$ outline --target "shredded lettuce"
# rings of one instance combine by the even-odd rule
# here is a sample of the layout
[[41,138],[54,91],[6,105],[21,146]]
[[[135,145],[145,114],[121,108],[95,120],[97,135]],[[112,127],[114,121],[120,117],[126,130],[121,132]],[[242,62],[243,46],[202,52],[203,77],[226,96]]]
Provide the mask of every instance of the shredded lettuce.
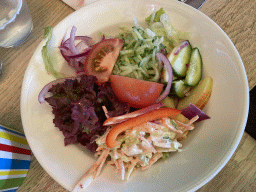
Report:
[[154,12],[149,16],[145,19],[145,20],[148,25],[151,25],[152,22],[159,22],[160,20],[161,15],[164,14],[165,14],[165,12],[163,8],[160,8],[158,11]]
[[50,27],[46,27],[45,30],[43,38],[47,41],[46,42],[41,51],[43,60],[44,62],[46,71],[51,74],[56,78],[62,78],[66,77],[66,75],[62,73],[58,72],[54,69],[52,60],[49,49],[49,45],[50,41],[51,41],[53,28],[49,26]]
[[158,62],[156,58],[156,53],[161,51],[164,47],[162,43],[165,40],[161,37],[157,37],[154,32],[147,28],[145,29],[137,24],[130,30],[126,28],[121,28],[122,32],[118,36],[118,38],[124,39],[125,43],[121,51],[118,59],[113,69],[113,74],[149,81],[156,82],[160,79],[160,75],[158,67]]
[[125,43],[121,51],[118,59],[113,69],[112,73],[114,74],[147,81],[158,82],[160,78],[160,72],[157,59],[156,58],[156,53],[161,52],[170,53],[174,47],[180,44],[180,42],[186,39],[189,39],[189,33],[178,30],[173,27],[170,21],[168,16],[165,12],[163,8],[162,8],[157,11],[153,12],[150,16],[145,19],[149,27],[144,29],[138,23],[135,17],[134,21],[135,25],[131,30],[124,27],[119,28],[123,31],[116,37],[123,39]]
[[145,20],[148,25],[149,25],[151,30],[159,37],[164,37],[165,39],[163,43],[167,50],[167,52],[170,52],[172,48],[173,48],[179,44],[182,40],[187,40],[190,38],[190,34],[188,32],[184,32],[174,28],[170,21],[169,17],[165,12],[163,8],[160,8],[159,10],[153,13],[148,17]]

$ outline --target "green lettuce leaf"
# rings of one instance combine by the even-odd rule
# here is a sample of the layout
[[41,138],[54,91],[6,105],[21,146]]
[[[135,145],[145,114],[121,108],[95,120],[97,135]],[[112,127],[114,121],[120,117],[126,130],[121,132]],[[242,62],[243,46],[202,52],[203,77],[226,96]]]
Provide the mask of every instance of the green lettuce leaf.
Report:
[[151,24],[151,20],[152,16],[154,17],[153,20],[153,22],[159,22],[160,20],[161,15],[164,14],[165,14],[165,12],[163,8],[160,8],[159,10],[154,13],[156,14],[152,14],[145,19],[146,22],[149,26]]
[[52,37],[53,28],[49,26],[50,27],[46,27],[45,30],[43,38],[47,41],[46,42],[41,51],[42,56],[45,66],[46,71],[51,74],[56,78],[62,78],[66,77],[66,75],[62,73],[56,71],[53,66],[53,63],[49,49],[49,44]]

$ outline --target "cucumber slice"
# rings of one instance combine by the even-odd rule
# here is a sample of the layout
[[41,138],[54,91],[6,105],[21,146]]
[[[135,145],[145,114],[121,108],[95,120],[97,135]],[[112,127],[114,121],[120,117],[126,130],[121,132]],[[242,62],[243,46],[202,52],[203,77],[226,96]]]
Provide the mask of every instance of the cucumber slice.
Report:
[[[169,79],[169,75],[165,66],[164,67],[162,70],[161,75],[161,81],[159,81],[163,84],[167,84]],[[173,76],[173,81],[178,79],[178,77],[174,75]]]
[[175,94],[176,95],[180,98],[186,97],[185,96],[185,90],[188,89],[188,86],[185,85],[184,80],[176,80],[178,81],[174,81],[172,85],[173,86],[173,90]]
[[198,84],[201,79],[202,75],[202,60],[199,49],[198,48],[194,48],[192,51],[190,59],[190,61],[189,65],[185,79],[185,84],[189,86],[194,86]]
[[174,81],[179,79],[180,78],[174,75],[173,76],[173,81]]
[[[184,43],[183,41],[179,46],[175,47],[171,53],[167,56],[169,60],[171,63],[173,70],[174,74],[179,77],[185,77],[186,75],[187,68],[186,65],[187,64],[189,63],[191,54],[192,48],[189,42],[188,40],[188,44],[186,47],[180,48]],[[179,49],[181,49],[177,55],[175,55],[175,52]]]

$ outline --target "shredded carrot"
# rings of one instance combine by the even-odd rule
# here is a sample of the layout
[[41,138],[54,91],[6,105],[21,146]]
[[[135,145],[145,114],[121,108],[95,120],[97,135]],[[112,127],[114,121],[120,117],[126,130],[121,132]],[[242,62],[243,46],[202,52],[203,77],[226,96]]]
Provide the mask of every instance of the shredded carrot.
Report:
[[132,160],[130,165],[129,165],[127,169],[129,170],[126,172],[125,180],[127,181],[128,180],[136,165],[139,160],[135,159],[137,160]]
[[104,106],[102,106],[102,108],[105,114],[106,118],[109,118],[108,111],[106,107]]
[[118,135],[124,131],[125,131],[134,127],[142,124],[148,122],[166,117],[170,117],[172,118],[181,113],[181,111],[176,109],[170,108],[161,108],[149,112],[137,117],[130,119],[115,126],[110,130],[106,138],[106,144],[108,148],[113,148],[119,145],[119,143],[116,139]]
[[139,136],[139,137],[142,141],[142,147],[143,147],[150,153],[157,153],[156,149],[152,146],[152,145],[147,139],[140,135]]
[[197,114],[196,116],[190,119],[186,124],[189,125],[193,124],[195,121],[199,119],[199,116]]
[[172,131],[176,133],[181,134],[183,133],[183,131],[176,129],[170,122],[169,124],[168,118],[164,118],[162,119],[163,121],[163,125],[167,125],[165,126],[170,129]]
[[117,160],[117,161],[119,169],[120,170],[118,170],[121,175],[122,180],[124,180],[125,175],[125,171],[124,162],[120,159]]
[[100,173],[103,165],[104,164],[106,159],[109,154],[109,149],[108,149],[104,151],[103,151],[101,155],[95,163],[95,164],[91,166],[91,167],[81,178],[77,183],[73,189],[72,188],[72,192],[75,192],[80,190],[78,189],[83,189],[87,187],[91,181],[95,179]]

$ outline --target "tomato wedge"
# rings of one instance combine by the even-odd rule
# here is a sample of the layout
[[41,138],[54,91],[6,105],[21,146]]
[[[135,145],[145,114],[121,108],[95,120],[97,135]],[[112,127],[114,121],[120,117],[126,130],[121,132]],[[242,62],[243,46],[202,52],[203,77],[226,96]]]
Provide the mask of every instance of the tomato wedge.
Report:
[[159,83],[152,82],[141,80],[139,80],[127,77],[115,75],[110,75],[110,80],[111,86],[115,94],[118,98],[120,100],[124,102],[128,102],[128,104],[132,107],[137,108],[141,108],[146,107],[154,103],[161,93],[162,90],[164,85]]
[[176,109],[170,108],[161,108],[149,112],[134,118],[128,120],[114,126],[109,132],[106,138],[106,144],[108,148],[113,148],[119,145],[119,143],[116,139],[118,135],[124,131],[140,125],[144,123],[159,119],[166,117],[170,117],[172,118],[176,116],[181,113],[181,111]]
[[86,57],[84,65],[84,70],[87,75],[93,75],[97,77],[99,83],[103,83],[108,81],[114,65],[118,57],[119,53],[123,46],[124,42],[124,40],[116,38],[112,38],[110,39],[106,39],[102,40],[94,45],[91,50]]

